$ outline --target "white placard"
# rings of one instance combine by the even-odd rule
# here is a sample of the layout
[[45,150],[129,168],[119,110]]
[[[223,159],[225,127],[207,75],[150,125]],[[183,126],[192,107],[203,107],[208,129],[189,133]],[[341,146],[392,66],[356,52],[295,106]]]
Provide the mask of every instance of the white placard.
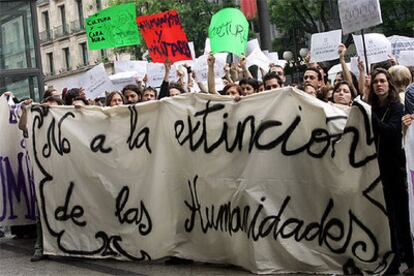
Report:
[[379,0],[360,0],[356,1],[348,0],[338,0],[338,4],[339,12],[343,33],[346,34],[353,32],[362,30],[382,23],[381,13]]
[[[373,33],[365,34],[365,39],[368,61],[369,64],[377,63],[383,61],[388,60],[391,53],[391,44],[387,38],[383,34]],[[362,35],[353,35],[353,39],[355,44],[358,56],[364,59],[364,51],[362,39]]]
[[263,50],[263,52],[268,58],[270,63],[274,63],[275,64],[279,61],[279,57],[277,52],[271,52],[266,54]]
[[260,49],[261,48],[257,48],[253,50],[253,51],[246,59],[247,63],[247,67],[249,67],[253,65],[256,65],[266,71],[269,70],[269,66],[270,62],[268,58]]
[[[154,63],[150,62],[152,63],[147,63],[147,73],[148,79],[147,86],[156,87],[160,87],[162,83],[164,78],[165,68],[164,64],[160,63]],[[172,64],[169,76],[169,81],[174,83],[177,79],[177,75],[176,68],[175,64]]]
[[209,54],[211,52],[210,39],[207,37],[205,41],[204,55]]
[[399,52],[399,56],[398,61],[400,65],[409,66],[414,66],[414,50],[409,50],[411,51],[401,51]]
[[258,39],[251,39],[253,40],[249,40],[247,44],[246,52],[246,56],[250,55],[256,48],[260,49],[260,45]]
[[23,133],[18,127],[21,111],[21,104],[16,104],[12,101],[8,104],[7,96],[1,94],[0,99],[0,127],[1,131],[0,148],[0,226],[22,225],[33,224],[36,222],[36,208],[34,184],[32,170],[27,149],[27,140],[23,138]]
[[134,70],[133,72],[122,72],[112,75],[109,76],[109,78],[112,82],[116,90],[120,91],[127,85],[132,85],[130,84],[137,85],[137,74]]
[[104,65],[101,63],[88,71],[78,78],[79,87],[83,87],[86,91],[87,98],[92,99],[99,97],[105,96],[105,92],[111,92],[115,90],[115,89],[105,70]]
[[358,57],[351,57],[350,60],[350,70],[357,78],[358,79],[359,72],[358,65]]
[[129,72],[133,71],[137,73],[137,77],[141,79],[145,77],[146,71],[146,67],[147,61],[134,61],[129,60],[125,61],[115,61],[114,63],[114,67],[115,73],[125,72]]
[[396,35],[392,35],[394,36],[388,37],[388,39],[391,43],[392,51],[392,53],[398,60],[400,51],[409,51],[414,50],[414,38]]
[[[379,173],[375,144],[371,142],[370,106],[360,101],[347,112],[292,88],[285,88],[250,96],[237,103],[229,97],[193,93],[153,102],[111,108],[87,107],[80,109],[65,107],[51,107],[47,113],[35,111],[29,114],[30,141],[36,192],[41,207],[44,254],[83,257],[96,259],[111,258],[127,260],[153,260],[173,256],[204,262],[233,264],[259,274],[280,273],[343,274],[350,262],[364,274],[382,274],[392,259],[389,226]],[[51,133],[59,133],[63,143],[51,143]],[[44,149],[49,144],[50,151]]]
[[339,58],[338,51],[338,46],[341,44],[342,34],[341,30],[335,30],[333,31],[312,34],[311,39],[311,58],[310,62],[314,63],[315,62],[320,62],[334,60]]
[[[206,82],[208,78],[208,65],[207,61],[208,55],[204,55],[197,58],[192,68],[195,73],[197,83],[198,82]],[[226,64],[227,57],[228,53],[217,53],[214,55],[215,59],[215,64],[214,68],[215,78],[222,78],[224,75],[224,67]]]
[[193,60],[197,59],[196,58],[195,49],[194,42],[188,42],[188,45],[191,53],[192,59]]

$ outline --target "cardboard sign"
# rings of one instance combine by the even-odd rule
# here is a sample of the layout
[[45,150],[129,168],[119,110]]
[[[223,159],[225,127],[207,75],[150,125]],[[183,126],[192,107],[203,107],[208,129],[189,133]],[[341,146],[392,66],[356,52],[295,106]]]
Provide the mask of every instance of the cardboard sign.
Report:
[[370,27],[375,26],[382,23],[381,13],[379,0],[360,0],[356,1],[344,0],[338,0],[338,4],[339,12],[343,33],[346,34],[364,29]]
[[181,20],[178,14],[175,10],[173,10],[146,16],[141,16],[136,19],[138,26],[147,45],[152,62],[157,63],[164,63],[167,59],[173,62],[183,60],[191,60],[192,58],[186,35],[181,24]]
[[342,36],[341,30],[336,30],[332,31],[312,34],[311,41],[311,58],[310,62],[314,63],[315,62],[320,62],[338,59],[339,58],[338,51],[338,46],[340,45]]
[[91,16],[86,19],[86,31],[88,39],[89,50],[95,50],[140,44],[139,34],[135,19],[136,15],[135,4],[133,3],[112,6],[97,13]]
[[214,14],[211,20],[209,30],[210,45],[213,53],[224,52],[232,53],[239,56],[245,54],[248,35],[249,25],[243,13],[239,9],[233,8],[225,8]]
[[246,58],[248,68],[249,67],[253,65],[256,65],[266,71],[269,70],[269,66],[270,62],[268,58],[260,49],[261,48],[255,48],[251,54]]
[[268,52],[267,54],[263,51],[268,58],[270,63],[272,63],[276,64],[278,62],[279,58],[278,53],[276,52]]
[[[375,33],[365,34],[366,49],[367,51],[368,63],[371,64],[376,63],[387,60],[391,54],[391,44],[387,38],[382,34]],[[361,35],[353,35],[353,39],[355,44],[358,56],[364,57],[364,51],[362,39]]]
[[[164,78],[165,68],[164,64],[156,63],[148,63],[147,66],[147,73],[148,79],[147,86],[156,87],[160,87],[162,83]],[[169,82],[173,82],[177,80],[177,77],[176,66],[173,64],[170,71],[169,78]]]
[[112,82],[113,85],[116,90],[120,91],[127,85],[132,85],[130,84],[137,85],[136,79],[138,78],[137,73],[133,71],[130,72],[123,72],[117,73],[113,75],[110,75],[109,78]]
[[[47,113],[34,110],[29,116],[30,141],[37,200],[41,207],[44,254],[83,257],[96,259],[111,258],[134,261],[153,260],[173,256],[205,262],[233,264],[257,274],[300,274],[304,272],[315,274],[341,274],[352,265],[364,274],[382,275],[392,260],[389,224],[379,173],[375,144],[371,140],[370,106],[356,99],[349,113],[292,88],[284,88],[250,96],[237,103],[229,97],[192,93],[162,100],[112,108],[87,108],[53,107]],[[63,143],[50,143],[51,133],[59,133]],[[45,144],[52,147],[50,152],[44,150]]]
[[36,205],[34,185],[33,173],[28,152],[28,146],[22,132],[18,127],[21,111],[21,104],[15,104],[12,100],[9,105],[6,95],[0,96],[0,127],[1,131],[0,148],[0,226],[22,225],[33,224],[36,222]]
[[246,52],[246,56],[250,55],[256,48],[260,49],[260,45],[258,39],[253,39],[249,41],[248,40]]
[[111,92],[115,90],[115,89],[105,70],[104,65],[101,63],[88,71],[78,78],[77,81],[78,85],[72,87],[82,87],[86,90],[86,94],[87,98],[92,99],[99,97],[105,96],[105,92]]
[[398,59],[401,51],[410,51],[414,50],[414,38],[410,37],[401,36],[397,35],[394,35],[387,38],[391,43],[392,50],[392,54]]
[[132,72],[130,71],[136,72],[137,77],[141,79],[145,77],[146,71],[147,61],[134,61],[128,60],[126,61],[115,61],[114,63],[114,67],[115,73],[128,72]]
[[[197,58],[192,68],[195,73],[197,83],[198,82],[206,82],[208,78],[208,65],[207,61],[208,55],[204,55]],[[215,57],[215,63],[214,68],[215,78],[220,79],[224,76],[224,67],[226,64],[227,57],[227,53],[219,53],[214,55]]]
[[409,66],[414,66],[414,50],[410,50],[408,51],[401,51],[399,52],[399,56],[398,61],[400,65]]

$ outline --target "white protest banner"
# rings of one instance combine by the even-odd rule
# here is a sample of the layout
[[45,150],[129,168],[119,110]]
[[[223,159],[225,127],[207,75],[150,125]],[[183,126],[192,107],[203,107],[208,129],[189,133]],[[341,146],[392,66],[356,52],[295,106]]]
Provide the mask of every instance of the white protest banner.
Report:
[[[249,96],[237,103],[229,97],[192,93],[162,100],[112,108],[88,107],[83,108],[53,107],[46,114],[39,105],[29,115],[30,143],[43,230],[44,253],[54,255],[132,260],[153,260],[171,256],[212,263],[230,263],[257,273],[298,273],[341,274],[352,264],[366,274],[382,274],[392,259],[389,228],[373,138],[369,105],[356,100],[347,118],[343,111],[292,88],[283,89]],[[58,131],[60,136],[49,136]]]
[[[208,53],[207,55],[203,55],[197,58],[192,68],[195,73],[197,83],[198,82],[206,82],[208,78],[208,65],[207,61],[208,57]],[[228,53],[218,53],[214,55],[215,59],[215,63],[214,68],[215,78],[219,78],[221,79],[224,75],[224,67],[226,64],[227,57]]]
[[399,52],[399,56],[398,61],[400,65],[409,66],[414,66],[414,50],[410,50],[408,51],[401,51]]
[[338,47],[341,43],[342,35],[341,30],[336,30],[332,31],[312,34],[311,39],[311,58],[310,62],[314,63],[316,62],[320,62],[334,60],[339,58],[338,51]]
[[120,91],[127,85],[137,85],[136,78],[137,78],[137,74],[134,70],[133,72],[122,72],[112,75],[109,76],[109,78],[112,82],[113,85],[116,90]]
[[[147,85],[153,87],[160,87],[162,83],[164,78],[165,68],[164,64],[160,63],[153,63],[149,62],[148,64],[147,62],[147,72],[148,80]],[[174,83],[177,79],[177,75],[176,68],[175,64],[172,64],[169,76],[169,81]]]
[[250,55],[257,47],[260,51],[260,45],[258,39],[252,39],[247,42],[246,55],[246,56]]
[[394,35],[387,38],[391,43],[392,51],[392,55],[393,55],[398,59],[401,51],[409,51],[413,50],[414,52],[414,38],[410,37],[401,36],[397,35]]
[[405,140],[405,147],[404,145],[406,155],[407,165],[407,177],[408,189],[410,217],[410,223],[411,233],[414,238],[414,129],[411,125],[407,130]]
[[[82,87],[86,90],[86,94],[87,98],[92,99],[99,97],[105,96],[105,92],[110,92],[115,90],[115,88],[108,76],[106,72],[103,64],[101,63],[88,71],[79,77],[77,81],[79,85],[78,87]],[[76,87],[78,86],[73,86]]]
[[[367,51],[368,63],[371,64],[376,63],[387,60],[391,54],[391,44],[387,38],[382,34],[375,33],[365,34],[366,49]],[[361,35],[353,35],[353,39],[355,44],[358,56],[364,58],[364,51],[362,39]]]
[[382,23],[381,13],[379,0],[360,0],[356,1],[344,0],[338,0],[338,6],[339,12],[343,33],[346,34],[362,30],[366,28],[374,26]]
[[269,70],[269,66],[270,62],[268,58],[260,49],[261,48],[257,48],[253,50],[253,52],[246,58],[247,66],[249,67],[253,65],[256,65],[266,71]]
[[36,219],[36,215],[35,192],[33,176],[26,144],[22,131],[18,128],[18,124],[20,116],[20,106],[13,103],[9,105],[6,95],[0,96],[0,127],[1,131],[0,148],[0,226],[19,225],[34,224]]
[[115,74],[123,72],[129,72],[133,71],[136,72],[138,78],[143,79],[146,73],[146,67],[147,61],[134,61],[128,60],[126,61],[116,61],[114,62],[114,66]]

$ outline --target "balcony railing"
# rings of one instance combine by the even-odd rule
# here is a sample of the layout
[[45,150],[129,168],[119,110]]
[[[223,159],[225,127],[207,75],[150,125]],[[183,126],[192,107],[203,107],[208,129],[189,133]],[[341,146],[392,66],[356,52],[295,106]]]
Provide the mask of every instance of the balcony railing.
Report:
[[83,19],[79,19],[79,20],[72,21],[70,24],[70,31],[71,33],[75,33],[80,31],[84,31],[85,29],[85,27]]
[[65,24],[54,28],[53,33],[54,33],[54,37],[55,39],[60,38],[66,36],[70,34],[69,24]]
[[40,42],[43,43],[48,42],[53,40],[53,31],[51,30],[46,30],[41,32],[40,31],[39,36]]

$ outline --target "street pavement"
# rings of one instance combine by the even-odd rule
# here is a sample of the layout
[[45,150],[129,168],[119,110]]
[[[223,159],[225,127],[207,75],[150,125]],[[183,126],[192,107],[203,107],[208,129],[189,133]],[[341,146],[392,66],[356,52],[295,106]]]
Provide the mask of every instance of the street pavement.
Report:
[[251,275],[250,273],[237,267],[226,265],[214,265],[210,264],[196,263],[189,265],[168,265],[164,264],[165,260],[153,261],[150,263],[143,263],[122,261],[110,260],[97,260],[77,258],[59,257],[52,257],[35,263],[29,262],[33,252],[34,239],[19,239],[8,237],[0,238],[0,275],[92,275],[178,275],[182,276],[191,275]]

